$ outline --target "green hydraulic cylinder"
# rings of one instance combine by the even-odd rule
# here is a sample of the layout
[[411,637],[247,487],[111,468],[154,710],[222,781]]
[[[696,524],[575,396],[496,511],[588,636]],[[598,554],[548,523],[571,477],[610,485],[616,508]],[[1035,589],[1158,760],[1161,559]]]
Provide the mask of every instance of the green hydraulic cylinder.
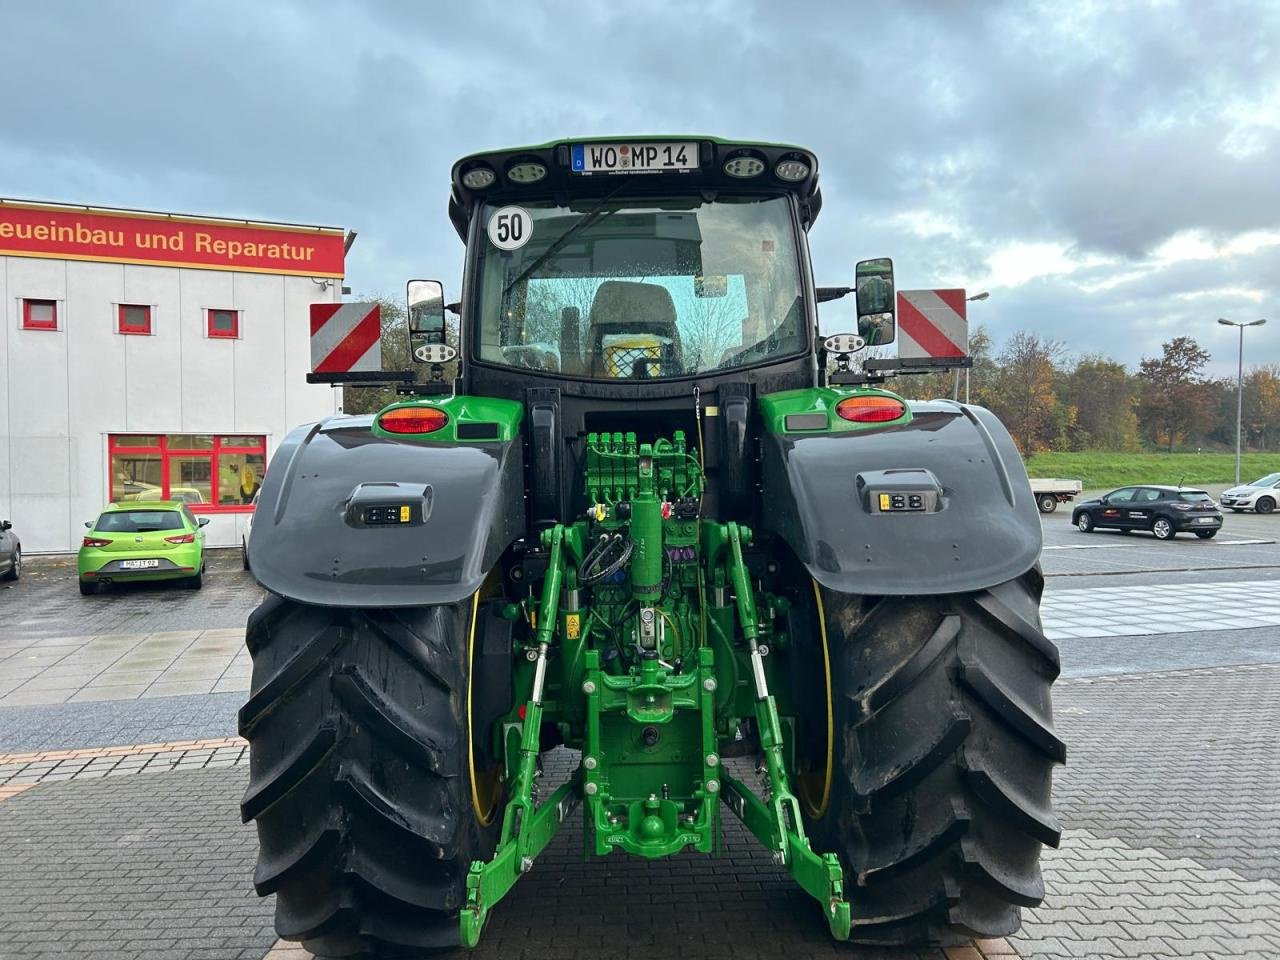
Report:
[[661,596],[663,556],[662,503],[655,490],[655,478],[653,456],[649,444],[641,445],[639,459],[639,486],[631,502],[630,533],[634,546],[630,565],[633,597],[643,605],[655,603]]

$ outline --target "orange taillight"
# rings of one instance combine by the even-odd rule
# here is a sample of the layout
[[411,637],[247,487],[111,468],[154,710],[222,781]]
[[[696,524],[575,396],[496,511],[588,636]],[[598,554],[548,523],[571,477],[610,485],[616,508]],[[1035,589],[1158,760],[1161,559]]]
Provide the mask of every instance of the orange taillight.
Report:
[[853,422],[866,423],[886,422],[896,420],[906,413],[905,403],[894,397],[872,394],[848,397],[842,400],[836,405],[836,412],[842,419]]
[[406,434],[423,434],[437,431],[446,425],[449,419],[445,411],[432,407],[401,407],[385,411],[378,419],[378,424],[384,430],[391,433]]

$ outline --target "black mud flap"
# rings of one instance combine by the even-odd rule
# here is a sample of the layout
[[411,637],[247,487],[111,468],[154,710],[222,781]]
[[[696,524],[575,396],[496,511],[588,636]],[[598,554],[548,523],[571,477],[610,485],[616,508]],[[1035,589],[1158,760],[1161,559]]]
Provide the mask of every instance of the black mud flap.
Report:
[[1022,460],[1004,426],[986,409],[939,401],[912,404],[913,422],[902,427],[819,435],[766,434],[763,443],[764,525],[785,539],[819,584],[844,594],[919,595],[981,590],[1017,577],[1036,563],[1042,544],[1041,521]]
[[525,534],[521,442],[428,444],[382,439],[371,432],[372,417],[339,417],[292,430],[273,457],[255,511],[249,549],[256,578],[268,591],[302,602],[325,606],[392,607],[455,603],[474,594],[508,545]]

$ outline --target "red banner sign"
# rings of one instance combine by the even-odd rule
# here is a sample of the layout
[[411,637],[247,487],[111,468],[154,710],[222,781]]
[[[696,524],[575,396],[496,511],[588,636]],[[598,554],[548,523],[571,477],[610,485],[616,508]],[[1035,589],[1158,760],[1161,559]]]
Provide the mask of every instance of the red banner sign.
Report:
[[18,204],[0,201],[0,255],[145,264],[219,270],[339,278],[344,276],[344,235],[341,229],[217,221],[164,215]]

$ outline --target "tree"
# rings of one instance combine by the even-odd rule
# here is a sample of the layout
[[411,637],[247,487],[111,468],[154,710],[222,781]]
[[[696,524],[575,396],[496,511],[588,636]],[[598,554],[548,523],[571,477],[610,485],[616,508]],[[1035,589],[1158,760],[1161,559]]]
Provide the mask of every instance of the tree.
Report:
[[[919,399],[950,398],[956,396],[962,400],[964,396],[963,386],[965,373],[962,368],[959,372],[959,389],[955,370],[917,376],[903,377],[891,386],[908,397]],[[995,363],[991,355],[992,340],[985,327],[979,326],[969,333],[969,354],[975,363],[970,370],[970,396],[974,403],[985,403],[983,391],[989,388]]]
[[1096,449],[1131,451],[1139,448],[1138,420],[1136,409],[1138,385],[1123,364],[1096,353],[1079,357],[1074,368],[1062,376],[1058,389],[1061,400],[1076,410],[1076,419],[1070,434],[1070,447],[1075,450]]
[[1271,364],[1254,367],[1244,380],[1242,420],[1246,444],[1251,443],[1258,449],[1265,451],[1280,435],[1280,364]]
[[1202,371],[1210,356],[1192,337],[1182,336],[1162,344],[1162,356],[1158,358],[1143,358],[1138,376],[1142,382],[1138,412],[1143,432],[1152,442],[1166,447],[1170,453],[1179,441],[1204,434],[1214,422],[1215,390]]
[[1054,385],[1065,349],[1062,343],[1025,331],[1019,331],[1009,338],[998,357],[989,388],[984,390],[984,399],[1009,430],[1020,451],[1025,457],[1042,450],[1066,447],[1068,433],[1076,417],[1075,409],[1059,401]]

